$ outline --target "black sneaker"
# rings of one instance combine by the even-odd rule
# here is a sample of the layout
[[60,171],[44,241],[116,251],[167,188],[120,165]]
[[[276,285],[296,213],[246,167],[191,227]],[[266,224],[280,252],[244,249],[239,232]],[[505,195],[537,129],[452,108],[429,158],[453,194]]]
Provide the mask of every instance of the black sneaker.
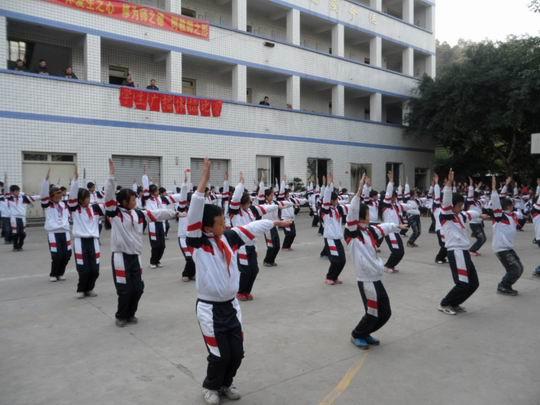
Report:
[[121,327],[122,328],[126,326],[128,322],[126,321],[128,320],[122,319],[116,319],[115,323],[117,327]]
[[138,322],[138,318],[134,316],[130,318],[127,321],[127,323],[132,324],[137,324]]
[[499,285],[497,289],[498,292],[505,295],[514,296],[518,295],[518,291],[515,290],[510,287],[507,287]]

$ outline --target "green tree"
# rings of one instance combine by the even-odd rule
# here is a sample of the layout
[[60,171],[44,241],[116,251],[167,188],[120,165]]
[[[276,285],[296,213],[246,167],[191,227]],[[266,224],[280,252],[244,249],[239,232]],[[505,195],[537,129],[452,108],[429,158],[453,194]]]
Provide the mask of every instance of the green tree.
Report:
[[441,71],[435,80],[425,76],[420,83],[416,91],[418,98],[411,100],[411,111],[407,118],[409,135],[433,139],[449,153],[443,165],[451,165],[463,172],[472,173],[494,171],[531,178],[540,168],[539,158],[530,154],[530,133],[540,132],[540,37],[512,38],[504,42],[495,43],[488,41],[466,46],[463,61],[451,64]]

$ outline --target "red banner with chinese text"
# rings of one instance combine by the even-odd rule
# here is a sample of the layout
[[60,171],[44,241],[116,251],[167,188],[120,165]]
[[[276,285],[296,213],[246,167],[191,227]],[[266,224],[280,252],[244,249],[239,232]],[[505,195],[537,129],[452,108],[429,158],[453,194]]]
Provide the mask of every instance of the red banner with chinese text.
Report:
[[171,13],[165,12],[155,8],[133,4],[122,0],[45,0],[45,1],[79,10],[109,17],[154,28],[161,29],[208,40],[209,38],[209,22]]

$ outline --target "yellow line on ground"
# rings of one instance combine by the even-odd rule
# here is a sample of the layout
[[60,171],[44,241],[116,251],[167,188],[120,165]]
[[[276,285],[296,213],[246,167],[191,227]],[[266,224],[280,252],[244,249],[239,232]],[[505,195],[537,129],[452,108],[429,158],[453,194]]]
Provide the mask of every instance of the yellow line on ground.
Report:
[[358,362],[354,366],[349,369],[336,386],[320,403],[319,405],[333,405],[338,398],[345,392],[355,377],[363,366],[366,358],[367,358],[368,352],[366,351]]

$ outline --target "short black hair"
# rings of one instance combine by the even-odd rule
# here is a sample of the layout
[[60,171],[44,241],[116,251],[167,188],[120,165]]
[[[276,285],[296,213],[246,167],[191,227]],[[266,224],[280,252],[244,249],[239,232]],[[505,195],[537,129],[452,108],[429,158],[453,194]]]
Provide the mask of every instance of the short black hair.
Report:
[[123,188],[116,194],[116,198],[119,205],[125,207],[131,198],[132,196],[136,198],[136,193],[131,189],[127,188]]
[[503,210],[507,210],[513,206],[513,202],[512,199],[508,198],[501,198],[500,200],[501,206]]
[[332,192],[331,197],[331,201],[337,200],[338,198],[338,196],[336,192]]
[[10,192],[20,191],[20,187],[17,185],[11,185],[10,188]]
[[372,197],[376,197],[378,194],[379,193],[375,190],[371,190],[369,193],[369,196]]
[[149,186],[149,192],[152,194],[156,192],[157,190],[158,192],[158,186],[154,184],[153,184]]
[[223,211],[221,207],[218,206],[213,204],[205,204],[203,212],[203,227],[210,227],[214,226],[215,218],[223,215]]
[[245,191],[242,196],[240,202],[241,205],[244,205],[251,201],[251,197],[249,193]]
[[452,196],[452,205],[454,206],[458,204],[466,202],[462,194],[458,193],[453,193]]
[[95,185],[93,182],[88,182],[87,185],[87,189],[90,189],[96,186]]
[[62,191],[67,191],[67,188],[65,186],[61,186],[60,189]]
[[359,215],[359,220],[369,220],[369,206],[366,204],[362,203],[360,204]]
[[270,189],[266,189],[264,193],[265,197],[267,197],[273,194],[274,192],[272,188],[268,188]]
[[81,203],[87,198],[90,198],[90,193],[88,189],[80,188],[78,191],[78,196],[77,194],[78,202]]
[[163,187],[159,187],[159,193],[161,194],[166,193],[166,189]]

